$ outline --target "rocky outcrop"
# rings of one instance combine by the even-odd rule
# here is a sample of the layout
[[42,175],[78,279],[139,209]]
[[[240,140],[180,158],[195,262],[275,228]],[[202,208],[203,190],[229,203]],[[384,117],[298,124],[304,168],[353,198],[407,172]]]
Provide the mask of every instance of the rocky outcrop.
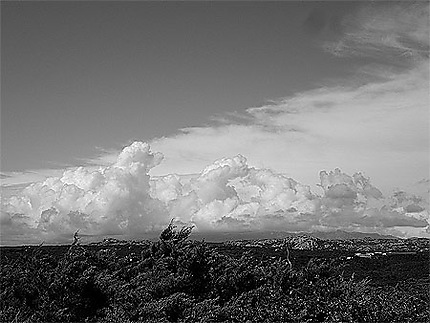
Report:
[[323,242],[319,239],[314,237],[302,235],[299,236],[291,237],[285,239],[291,249],[302,250],[315,250],[319,249],[322,243]]

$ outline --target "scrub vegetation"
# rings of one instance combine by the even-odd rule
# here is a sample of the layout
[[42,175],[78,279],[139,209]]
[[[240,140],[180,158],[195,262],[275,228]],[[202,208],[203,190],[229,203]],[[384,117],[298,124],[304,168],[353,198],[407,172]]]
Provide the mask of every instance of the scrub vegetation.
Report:
[[7,322],[338,322],[428,322],[430,317],[428,282],[406,282],[393,285],[375,286],[367,279],[344,273],[341,261],[312,258],[306,265],[297,266],[284,257],[273,259],[261,259],[246,251],[237,257],[221,253],[204,242],[188,240],[192,227],[184,227],[178,231],[171,223],[161,234],[158,241],[143,244],[139,255],[120,255],[112,248],[96,249],[74,243],[58,257],[42,251],[43,247],[35,248],[30,252],[24,252],[18,257],[9,257],[2,255],[0,291],[0,322]]

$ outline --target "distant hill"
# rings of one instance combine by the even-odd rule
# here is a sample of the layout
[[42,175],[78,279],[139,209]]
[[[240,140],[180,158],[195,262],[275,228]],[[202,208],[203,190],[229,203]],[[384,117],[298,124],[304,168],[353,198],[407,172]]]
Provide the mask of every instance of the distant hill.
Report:
[[304,233],[305,235],[309,235],[323,240],[341,240],[362,239],[366,238],[377,239],[399,239],[398,237],[391,235],[383,235],[376,233],[351,232],[340,230],[335,230],[337,231],[323,232]]
[[240,240],[278,239],[282,239],[288,237],[307,236],[324,240],[345,240],[369,238],[374,239],[398,239],[400,238],[390,235],[383,235],[376,233],[350,232],[339,230],[334,231],[324,232],[321,231],[313,232],[289,232],[277,231],[255,232],[231,232],[205,233],[193,232],[190,238],[192,239],[199,240],[204,239],[209,242],[218,242]]

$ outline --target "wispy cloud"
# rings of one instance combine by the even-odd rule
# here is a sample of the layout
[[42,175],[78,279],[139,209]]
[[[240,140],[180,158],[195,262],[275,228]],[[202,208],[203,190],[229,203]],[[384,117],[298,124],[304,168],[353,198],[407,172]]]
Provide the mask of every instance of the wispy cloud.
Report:
[[20,185],[27,185],[32,183],[41,181],[49,177],[56,176],[62,173],[65,169],[40,169],[36,170],[30,170],[22,172],[5,172],[1,173],[1,186],[4,188],[11,186]]
[[[153,141],[152,146],[166,154],[166,165],[158,170],[160,174],[169,170],[183,171],[182,161],[188,163],[194,171],[219,157],[241,153],[247,156],[251,165],[273,168],[280,172],[294,175],[304,182],[312,182],[312,175],[320,168],[332,169],[339,166],[353,172],[363,168],[385,190],[396,185],[406,185],[428,175],[429,153],[428,119],[429,93],[428,42],[429,36],[428,3],[380,3],[363,5],[359,11],[341,20],[343,34],[339,34],[340,40],[324,44],[325,48],[338,56],[364,55],[369,58],[384,57],[384,61],[374,60],[356,69],[354,78],[337,82],[308,91],[300,92],[292,96],[271,101],[243,112],[232,113],[216,117],[216,125],[183,129],[178,135]],[[187,156],[188,160],[183,160],[183,156]]]
[[153,148],[165,152],[166,165],[158,170],[158,174],[166,173],[170,171],[181,173],[190,168],[193,172],[221,156],[227,156],[239,153],[246,155],[252,165],[273,168],[280,172],[296,176],[304,182],[311,182],[314,178],[309,176],[322,168],[331,169],[337,167],[347,168],[351,171],[365,170],[386,189],[396,185],[405,185],[426,177],[429,162],[428,107],[430,103],[428,93],[428,72],[426,63],[422,62],[411,69],[391,75],[379,75],[378,81],[370,81],[358,86],[345,86],[327,87],[305,92],[258,107],[247,109],[246,116],[253,121],[240,124],[234,121],[212,126],[187,128],[176,136],[158,139],[152,142]]
[[414,2],[375,2],[365,6],[357,13],[353,15],[345,17],[342,22],[345,32],[341,39],[333,42],[327,42],[325,45],[326,50],[338,56],[348,56],[352,55],[367,56],[375,56],[386,59],[392,58],[391,55],[397,58],[402,57],[406,59],[420,59],[429,57],[429,6],[428,2]]

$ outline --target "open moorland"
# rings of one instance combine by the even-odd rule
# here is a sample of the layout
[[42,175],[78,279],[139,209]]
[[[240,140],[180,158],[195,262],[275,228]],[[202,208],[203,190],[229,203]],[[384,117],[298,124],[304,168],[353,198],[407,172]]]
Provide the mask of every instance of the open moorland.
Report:
[[180,230],[170,226],[162,232],[158,241],[122,241],[111,239],[86,245],[1,247],[0,322],[428,322],[430,318],[429,302],[429,239],[383,239],[325,240],[306,236],[221,242],[214,243],[189,240],[191,229],[186,227]]

